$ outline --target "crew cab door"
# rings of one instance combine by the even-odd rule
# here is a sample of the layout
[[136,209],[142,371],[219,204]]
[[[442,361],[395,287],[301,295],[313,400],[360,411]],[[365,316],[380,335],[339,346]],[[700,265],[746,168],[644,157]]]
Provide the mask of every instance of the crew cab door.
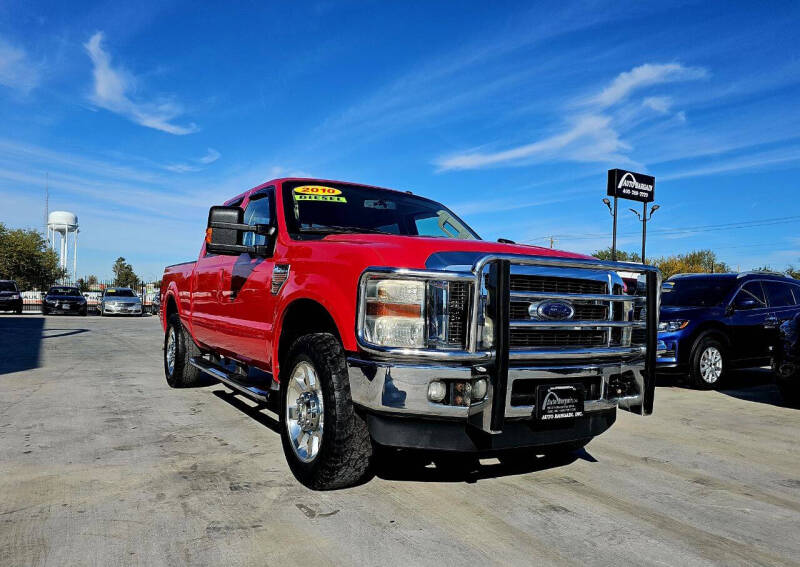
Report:
[[740,360],[762,357],[766,355],[768,348],[768,342],[764,330],[764,326],[769,314],[768,307],[760,281],[751,281],[744,284],[733,299],[732,303],[733,311],[728,321],[731,330],[732,354],[735,359]]
[[[275,301],[275,296],[270,293],[270,288],[274,262],[272,257],[254,256],[247,253],[229,257],[229,262],[223,266],[218,299],[223,315],[223,348],[243,362],[267,365],[271,347],[272,323]],[[270,187],[251,194],[246,202],[243,223],[250,225],[273,225],[275,221],[275,207],[274,188]],[[253,232],[243,233],[242,245],[255,246],[267,244],[267,237]]]

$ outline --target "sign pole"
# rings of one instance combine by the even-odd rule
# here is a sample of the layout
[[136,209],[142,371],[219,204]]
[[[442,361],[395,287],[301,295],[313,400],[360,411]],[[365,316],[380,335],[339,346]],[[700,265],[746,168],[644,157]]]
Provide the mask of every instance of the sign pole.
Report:
[[645,249],[646,243],[647,217],[647,204],[646,201],[643,205],[643,222],[642,245],[642,252],[641,256],[642,264],[646,263],[645,262]]
[[612,243],[612,261],[617,261],[616,252],[617,228],[617,214],[618,198],[614,195],[613,218]]

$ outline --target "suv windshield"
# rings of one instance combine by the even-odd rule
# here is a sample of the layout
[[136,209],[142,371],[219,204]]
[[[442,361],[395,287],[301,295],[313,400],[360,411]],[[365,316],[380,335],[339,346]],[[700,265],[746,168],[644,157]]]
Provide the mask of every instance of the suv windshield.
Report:
[[705,307],[718,305],[727,298],[736,283],[735,277],[691,277],[687,278],[679,278],[665,282],[662,287],[661,306],[686,306]]
[[2,281],[4,282],[0,282],[0,292],[16,292],[17,290],[15,283],[12,281]]
[[79,288],[61,287],[53,287],[48,291],[47,296],[68,296],[72,297],[81,295],[78,289]]
[[357,233],[382,233],[411,236],[425,236],[460,239],[479,239],[478,235],[451,211],[439,203],[409,194],[360,186],[302,181],[284,183],[283,196],[288,231],[294,235],[304,234]]
[[105,296],[124,297],[135,297],[135,293],[131,290],[125,289],[110,289],[105,292]]

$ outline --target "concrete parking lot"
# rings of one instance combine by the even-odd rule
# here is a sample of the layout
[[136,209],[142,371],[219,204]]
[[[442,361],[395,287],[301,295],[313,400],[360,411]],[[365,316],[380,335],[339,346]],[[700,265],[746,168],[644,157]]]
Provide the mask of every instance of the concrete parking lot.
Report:
[[0,315],[0,564],[7,565],[376,565],[588,564],[629,565],[800,565],[800,458],[797,451],[800,411],[781,406],[778,395],[765,371],[740,372],[725,392],[699,392],[668,384],[657,388],[655,414],[647,419],[621,412],[614,428],[565,462],[537,461],[523,471],[506,469],[495,460],[483,460],[479,469],[453,476],[404,458],[383,469],[380,476],[357,488],[327,493],[310,492],[295,481],[285,463],[272,414],[257,411],[219,385],[187,390],[168,389],[163,376],[158,318],[49,317]]

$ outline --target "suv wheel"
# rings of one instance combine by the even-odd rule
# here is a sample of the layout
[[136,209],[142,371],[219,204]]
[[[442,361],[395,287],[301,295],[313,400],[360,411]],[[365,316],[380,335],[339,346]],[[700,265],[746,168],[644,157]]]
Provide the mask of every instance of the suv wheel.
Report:
[[364,419],[356,413],[351,397],[345,356],[339,341],[329,333],[317,333],[300,337],[290,348],[281,382],[281,400],[280,415],[282,444],[287,461],[295,477],[304,485],[314,490],[326,490],[352,486],[364,480],[370,471],[373,452],[372,442]]
[[705,335],[698,339],[693,349],[690,362],[690,375],[693,386],[700,389],[706,389],[719,388],[727,371],[728,363],[727,352],[724,344],[719,338],[713,335]]
[[164,367],[166,380],[169,385],[174,388],[195,386],[200,380],[201,371],[189,363],[190,359],[201,355],[202,353],[182,324],[179,314],[174,314],[170,316],[165,335],[164,348]]

